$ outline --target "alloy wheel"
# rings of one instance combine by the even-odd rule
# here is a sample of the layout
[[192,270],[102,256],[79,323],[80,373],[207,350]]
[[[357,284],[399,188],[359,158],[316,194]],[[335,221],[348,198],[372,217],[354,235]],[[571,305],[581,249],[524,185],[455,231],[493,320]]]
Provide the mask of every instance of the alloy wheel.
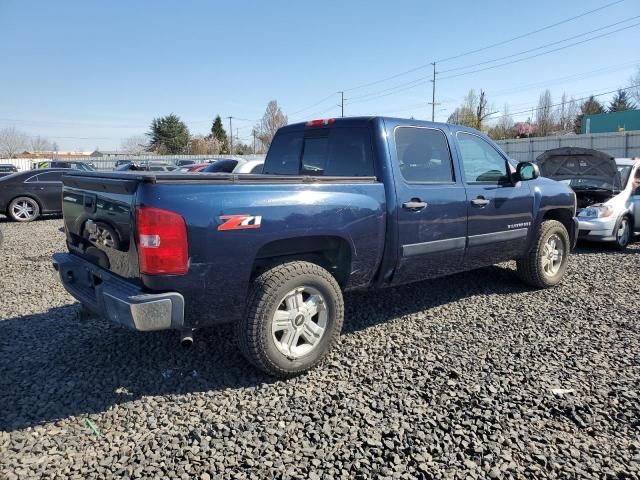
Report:
[[287,293],[281,301],[272,318],[271,327],[272,338],[278,351],[290,359],[295,359],[307,355],[318,346],[326,331],[328,317],[324,298],[320,292],[313,287],[303,286],[294,289]]
[[565,249],[563,241],[558,234],[552,234],[547,240],[543,248],[542,257],[542,267],[545,274],[551,277],[556,275],[560,269],[565,255]]

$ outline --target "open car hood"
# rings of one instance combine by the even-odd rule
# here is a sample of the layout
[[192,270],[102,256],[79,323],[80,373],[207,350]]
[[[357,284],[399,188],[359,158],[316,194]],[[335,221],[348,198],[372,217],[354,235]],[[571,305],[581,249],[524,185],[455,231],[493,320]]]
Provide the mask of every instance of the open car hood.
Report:
[[583,179],[592,179],[605,182],[612,186],[612,190],[617,191],[621,190],[621,181],[614,158],[607,154],[596,150],[576,147],[564,147],[546,151],[536,158],[542,176],[556,180]]

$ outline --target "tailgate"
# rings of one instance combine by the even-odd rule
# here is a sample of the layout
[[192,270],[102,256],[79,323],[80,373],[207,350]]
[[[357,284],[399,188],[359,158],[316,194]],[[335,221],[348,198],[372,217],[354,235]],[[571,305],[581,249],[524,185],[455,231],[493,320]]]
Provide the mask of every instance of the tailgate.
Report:
[[85,176],[81,174],[63,175],[62,205],[65,230],[69,250],[106,269],[122,277],[137,280],[139,276],[138,258],[134,236],[134,221],[136,193],[141,180],[137,178],[109,178],[108,174],[104,177],[94,174]]

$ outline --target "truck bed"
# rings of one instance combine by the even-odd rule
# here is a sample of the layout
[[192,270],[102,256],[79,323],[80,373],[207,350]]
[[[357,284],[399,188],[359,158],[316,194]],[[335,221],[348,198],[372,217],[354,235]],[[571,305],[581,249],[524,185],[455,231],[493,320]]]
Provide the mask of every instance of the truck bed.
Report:
[[139,182],[156,184],[163,183],[211,183],[234,184],[238,183],[249,184],[280,183],[284,184],[301,183],[333,183],[340,184],[363,183],[377,183],[376,177],[350,176],[324,176],[290,175],[239,174],[219,173],[199,173],[145,172],[128,173],[124,172],[70,172],[64,176],[67,185],[77,184],[81,189],[80,182],[92,182],[91,179],[110,180],[131,180]]

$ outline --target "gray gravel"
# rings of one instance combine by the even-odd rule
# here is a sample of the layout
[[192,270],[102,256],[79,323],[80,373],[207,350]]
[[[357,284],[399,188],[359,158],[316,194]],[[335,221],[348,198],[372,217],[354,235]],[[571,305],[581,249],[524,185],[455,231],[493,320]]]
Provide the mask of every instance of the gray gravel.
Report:
[[[561,288],[532,292],[517,281],[509,264],[381,292],[347,294],[345,330],[340,345],[319,368],[290,381],[273,381],[247,366],[234,346],[230,328],[198,332],[192,350],[180,349],[176,332],[134,333],[97,320],[81,323],[76,318],[78,307],[56,282],[49,263],[50,254],[63,248],[60,218],[23,225],[0,221],[6,240],[0,252],[0,478],[212,478],[640,478],[640,282],[640,243],[621,254],[598,246],[581,247],[571,259],[568,275]],[[92,432],[87,419],[97,428],[99,436]]]

